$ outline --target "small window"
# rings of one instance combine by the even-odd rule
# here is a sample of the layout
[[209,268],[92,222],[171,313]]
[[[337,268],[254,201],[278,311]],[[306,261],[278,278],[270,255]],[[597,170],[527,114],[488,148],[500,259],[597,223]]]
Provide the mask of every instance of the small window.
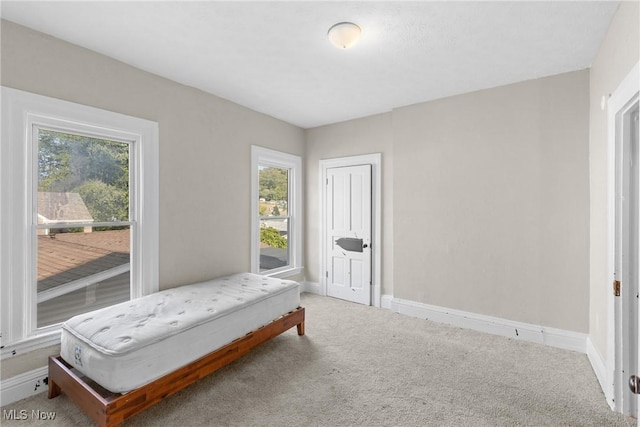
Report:
[[257,273],[280,276],[299,273],[301,269],[301,222],[300,218],[301,194],[301,160],[299,156],[292,155],[254,146],[252,149],[253,189],[252,213],[253,235],[252,252],[252,271]]
[[289,226],[291,222],[289,212],[289,192],[288,194],[290,169],[259,165],[259,206],[260,228],[260,246],[259,269],[261,273],[267,271],[285,267],[290,264],[290,257],[288,241],[290,233]]

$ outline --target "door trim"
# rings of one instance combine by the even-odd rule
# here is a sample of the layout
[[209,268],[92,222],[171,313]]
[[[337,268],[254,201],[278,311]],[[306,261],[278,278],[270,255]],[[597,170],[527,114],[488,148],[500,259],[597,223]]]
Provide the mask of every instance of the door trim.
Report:
[[603,285],[609,288],[607,306],[608,313],[607,320],[607,354],[606,358],[607,386],[604,390],[607,401],[613,410],[617,412],[622,412],[624,408],[624,399],[628,395],[625,389],[627,377],[622,376],[622,359],[628,345],[624,340],[622,331],[629,326],[630,321],[628,313],[623,309],[621,300],[613,295],[612,286],[615,275],[616,249],[616,221],[618,198],[616,194],[616,176],[620,172],[618,151],[622,141],[621,117],[638,98],[639,90],[638,76],[640,72],[640,61],[633,68],[610,97],[607,103],[608,129],[607,147],[608,163],[608,256],[607,277],[610,281]]
[[327,282],[325,273],[327,269],[326,244],[326,215],[325,211],[327,191],[326,190],[327,170],[331,168],[371,164],[372,218],[372,232],[371,236],[372,266],[371,278],[372,282],[372,291],[371,306],[380,307],[381,293],[381,255],[382,251],[381,242],[381,198],[382,184],[381,177],[381,153],[368,154],[330,159],[323,159],[319,161],[320,189],[320,262],[320,287],[321,295],[327,296]]

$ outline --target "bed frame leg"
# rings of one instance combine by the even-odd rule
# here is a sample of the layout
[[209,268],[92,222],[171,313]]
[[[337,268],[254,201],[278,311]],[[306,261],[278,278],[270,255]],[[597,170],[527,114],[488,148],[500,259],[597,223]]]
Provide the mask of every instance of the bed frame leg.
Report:
[[302,323],[297,324],[297,332],[299,336],[303,336],[305,333],[305,328],[304,321],[300,322]]
[[48,398],[51,399],[56,397],[61,394],[61,389],[54,381],[49,378],[48,383]]

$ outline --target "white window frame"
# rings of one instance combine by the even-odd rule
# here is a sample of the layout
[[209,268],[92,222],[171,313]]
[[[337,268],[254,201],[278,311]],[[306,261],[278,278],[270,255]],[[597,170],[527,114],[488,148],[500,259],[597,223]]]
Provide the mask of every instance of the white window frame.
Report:
[[[285,277],[296,275],[302,272],[302,176],[302,161],[300,156],[290,154],[257,146],[252,146],[251,179],[252,186],[251,191],[251,272],[268,276]],[[259,248],[260,240],[259,189],[259,165],[261,165],[290,170],[288,188],[289,193],[288,212],[290,217],[288,241],[289,253],[289,265],[283,267],[262,272],[260,270],[260,252]]]
[[158,123],[10,88],[1,87],[2,122],[0,154],[0,290],[2,359],[60,343],[60,324],[39,328],[36,321],[37,291],[35,287],[36,273],[36,246],[33,219],[37,209],[35,198],[37,172],[37,145],[34,141],[33,130],[39,126],[71,133],[130,142],[130,180],[132,191],[130,198],[131,224],[131,299],[158,291]]

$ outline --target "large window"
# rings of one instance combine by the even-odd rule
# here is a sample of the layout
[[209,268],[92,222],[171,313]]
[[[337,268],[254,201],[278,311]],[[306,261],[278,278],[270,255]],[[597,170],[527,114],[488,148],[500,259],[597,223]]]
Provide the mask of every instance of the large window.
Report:
[[301,157],[253,146],[252,151],[252,168],[253,172],[252,195],[252,271],[269,275],[279,275],[298,274],[301,270],[301,226],[300,222],[301,196]]
[[2,356],[16,354],[27,349],[55,343],[59,340],[59,325],[72,316],[157,291],[157,236],[158,232],[157,205],[157,123],[2,87],[2,146],[0,152],[0,181],[2,185],[0,217],[0,272],[2,299]]

